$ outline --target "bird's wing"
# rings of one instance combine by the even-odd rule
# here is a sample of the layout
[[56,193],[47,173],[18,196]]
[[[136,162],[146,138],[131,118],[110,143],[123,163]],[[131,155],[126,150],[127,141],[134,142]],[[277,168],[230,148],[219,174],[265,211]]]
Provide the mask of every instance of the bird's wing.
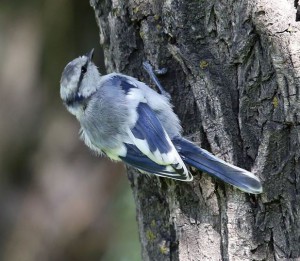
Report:
[[129,164],[143,171],[175,179],[189,181],[193,179],[192,175],[188,171],[184,163],[174,146],[155,113],[148,104],[143,92],[139,87],[134,78],[129,77],[122,75],[115,75],[109,79],[112,85],[123,90],[127,105],[128,103],[129,116],[127,120],[128,127],[127,130],[127,139],[121,147],[111,153],[106,152],[108,156],[117,154],[120,159]]
[[192,180],[192,176],[187,178],[185,175],[182,175],[176,172],[174,168],[170,165],[160,165],[151,160],[151,159],[140,151],[135,145],[131,144],[125,144],[126,150],[127,152],[125,156],[119,156],[119,158],[129,165],[130,165],[140,170],[140,171],[149,173],[164,177],[166,177],[183,181],[188,181]]
[[175,148],[168,135],[152,110],[146,103],[142,102],[138,104],[136,109],[137,115],[137,119],[134,127],[128,130],[128,134],[130,139],[130,143],[125,143],[127,151],[126,156],[122,158],[123,161],[143,171],[156,174],[162,176],[182,180],[189,181],[193,179]]
[[[132,79],[122,78],[120,86],[124,90],[128,104],[131,104],[132,114],[131,112],[133,127],[128,129],[128,134],[131,144],[127,144],[127,153],[126,158],[123,158],[124,161],[129,163],[144,171],[176,179],[185,180],[192,180],[192,176],[188,171],[185,165],[174,146],[165,130],[153,111],[147,103],[142,90],[138,88],[138,85]],[[137,150],[132,146],[133,144],[137,149]]]
[[[135,145],[138,151],[134,150],[129,146],[128,148],[130,153],[127,153],[125,161],[133,161],[134,157],[140,156],[138,152],[140,151],[146,157],[141,157],[141,159],[135,163],[140,163],[140,169],[150,172],[160,174],[171,178],[183,180],[192,180],[192,176],[188,171],[186,167],[162,125],[151,108],[144,102],[140,102],[136,109],[137,115],[137,119],[134,127],[128,130],[128,134],[133,145]],[[152,164],[147,165],[147,161]],[[158,165],[161,168],[157,169]]]

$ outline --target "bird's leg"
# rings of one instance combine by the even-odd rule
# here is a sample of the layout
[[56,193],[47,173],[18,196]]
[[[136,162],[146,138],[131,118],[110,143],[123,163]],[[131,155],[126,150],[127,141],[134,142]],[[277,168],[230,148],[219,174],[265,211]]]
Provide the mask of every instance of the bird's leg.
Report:
[[152,80],[156,85],[162,95],[163,95],[169,99],[171,98],[170,94],[164,90],[163,86],[160,83],[158,79],[155,74],[160,74],[161,75],[166,73],[167,71],[166,67],[159,70],[156,70],[155,73],[154,72],[152,67],[148,61],[144,61],[146,62],[143,62],[143,67],[149,75]]

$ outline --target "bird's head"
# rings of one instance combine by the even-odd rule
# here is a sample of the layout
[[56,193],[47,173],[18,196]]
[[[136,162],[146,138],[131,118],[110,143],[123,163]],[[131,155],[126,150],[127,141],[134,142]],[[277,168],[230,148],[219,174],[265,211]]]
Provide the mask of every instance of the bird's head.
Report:
[[96,66],[92,61],[94,49],[93,48],[90,52],[85,55],[79,57],[68,63],[64,69],[61,79],[60,84],[60,96],[68,110],[74,115],[78,118],[84,111],[91,96],[96,92],[100,79],[100,75]]

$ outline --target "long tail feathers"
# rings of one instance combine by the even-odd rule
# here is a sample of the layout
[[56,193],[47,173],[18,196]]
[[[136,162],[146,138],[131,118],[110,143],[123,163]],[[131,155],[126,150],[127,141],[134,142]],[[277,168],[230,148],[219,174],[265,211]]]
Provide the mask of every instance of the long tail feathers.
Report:
[[191,142],[181,137],[175,137],[172,141],[180,155],[185,163],[214,176],[219,178],[225,182],[230,184],[238,188],[243,191],[248,193],[257,194],[262,193],[262,186],[260,180],[250,172],[243,169],[230,164],[218,158],[207,151],[197,146]]

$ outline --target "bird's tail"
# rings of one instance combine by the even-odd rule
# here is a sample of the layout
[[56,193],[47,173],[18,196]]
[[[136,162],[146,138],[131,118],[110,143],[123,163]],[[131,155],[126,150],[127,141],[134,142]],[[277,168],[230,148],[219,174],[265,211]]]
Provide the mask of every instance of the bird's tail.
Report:
[[185,163],[214,176],[219,178],[225,182],[230,184],[238,188],[243,191],[248,193],[257,194],[262,193],[262,186],[260,180],[250,172],[248,171],[230,164],[218,158],[207,151],[197,146],[191,142],[181,137],[175,137],[172,141],[180,155]]

